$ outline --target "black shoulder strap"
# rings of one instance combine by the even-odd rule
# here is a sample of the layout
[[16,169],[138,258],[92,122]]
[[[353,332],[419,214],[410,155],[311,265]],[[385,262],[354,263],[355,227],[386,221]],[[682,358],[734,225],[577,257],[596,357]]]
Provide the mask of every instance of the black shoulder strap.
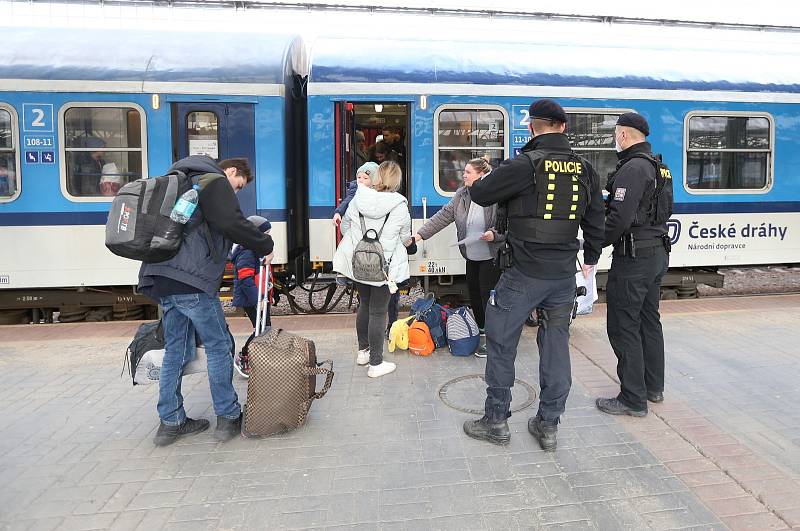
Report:
[[[362,237],[366,232],[365,217],[359,212],[360,223],[362,232]],[[381,229],[377,233],[377,239],[380,239],[380,237],[390,214],[389,212],[385,217]]]
[[383,223],[380,230],[379,230],[377,234],[379,240],[382,233],[383,231],[386,223],[391,212],[385,216]]

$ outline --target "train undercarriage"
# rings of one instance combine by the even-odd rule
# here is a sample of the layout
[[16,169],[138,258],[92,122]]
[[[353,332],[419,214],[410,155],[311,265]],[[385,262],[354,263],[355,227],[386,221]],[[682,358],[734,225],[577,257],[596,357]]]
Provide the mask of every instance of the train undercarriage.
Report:
[[[136,292],[133,286],[90,287],[47,289],[0,290],[0,324],[11,324],[156,319],[159,310],[150,298]],[[303,282],[298,282],[293,274],[279,270],[273,273],[277,301],[284,300],[291,314],[317,314],[333,312],[353,311],[356,305],[356,294],[351,285],[338,283],[334,274],[316,271]],[[702,284],[721,289],[725,277],[714,268],[671,269],[664,278],[661,289],[662,299],[697,298],[697,286]],[[419,285],[423,291],[434,291],[439,299],[453,306],[465,304],[469,300],[464,276],[441,275],[412,279],[411,287]],[[597,276],[600,303],[604,301],[607,272],[601,272]],[[232,278],[229,273],[224,280],[221,294],[223,301],[230,298]]]

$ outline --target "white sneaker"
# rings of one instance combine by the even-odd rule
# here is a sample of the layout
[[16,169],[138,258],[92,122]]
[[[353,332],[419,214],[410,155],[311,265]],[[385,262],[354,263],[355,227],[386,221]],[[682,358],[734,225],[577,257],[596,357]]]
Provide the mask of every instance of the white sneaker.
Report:
[[370,366],[367,373],[369,377],[374,378],[382,376],[388,374],[392,372],[396,369],[396,364],[391,362],[383,361],[380,365],[374,366]]
[[358,351],[357,360],[357,364],[361,366],[369,364],[370,354],[370,349],[366,348]]

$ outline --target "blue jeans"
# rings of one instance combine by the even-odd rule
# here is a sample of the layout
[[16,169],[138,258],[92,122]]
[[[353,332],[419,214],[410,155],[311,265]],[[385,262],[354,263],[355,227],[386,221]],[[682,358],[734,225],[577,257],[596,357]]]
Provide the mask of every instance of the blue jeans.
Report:
[[242,412],[232,382],[233,366],[230,341],[222,308],[218,297],[202,293],[161,296],[160,303],[163,309],[163,324],[165,340],[165,353],[159,379],[159,398],[157,409],[161,421],[168,425],[181,425],[186,418],[181,391],[182,370],[196,356],[195,333],[199,335],[205,348],[208,361],[208,377],[213,404],[216,415],[236,420]]

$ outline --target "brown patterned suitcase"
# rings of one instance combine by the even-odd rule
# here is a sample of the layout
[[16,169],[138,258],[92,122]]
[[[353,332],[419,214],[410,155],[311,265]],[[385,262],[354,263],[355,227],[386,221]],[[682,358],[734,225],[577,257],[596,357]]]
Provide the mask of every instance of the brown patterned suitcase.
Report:
[[[288,431],[302,426],[306,419],[312,400],[323,397],[330,388],[334,374],[332,360],[326,360],[317,364],[314,342],[277,328],[272,328],[251,340],[249,347],[250,374],[248,382],[242,433],[247,437],[263,437]],[[319,373],[326,376],[323,388],[316,393],[316,377]]]

